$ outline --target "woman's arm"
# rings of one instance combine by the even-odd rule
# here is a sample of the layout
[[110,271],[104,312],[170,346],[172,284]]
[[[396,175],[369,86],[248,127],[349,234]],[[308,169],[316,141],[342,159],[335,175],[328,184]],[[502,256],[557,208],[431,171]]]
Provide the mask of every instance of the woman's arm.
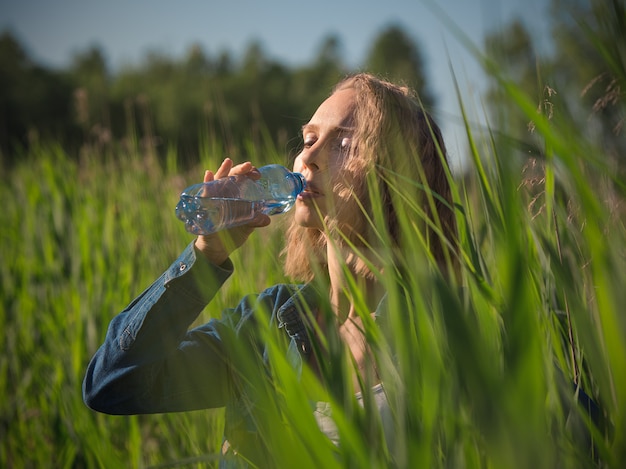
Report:
[[[260,214],[249,223],[220,233],[198,237],[168,269],[121,313],[111,321],[105,340],[89,364],[83,385],[84,401],[92,408],[106,413],[121,414],[152,413],[223,406],[232,394],[231,360],[227,359],[222,334],[231,337],[228,329],[242,318],[246,302],[242,302],[237,309],[228,312],[222,321],[213,321],[188,333],[188,328],[232,272],[232,265],[228,259],[231,252],[242,245],[255,228],[268,225],[270,221],[268,216]],[[227,157],[216,172],[205,171],[204,182],[234,175],[246,175],[256,179],[260,176],[250,161],[235,166]]]
[[147,289],[110,323],[104,342],[90,362],[83,382],[83,393],[86,404],[93,409],[110,414],[133,414],[188,410],[224,406],[229,392],[229,366],[223,352],[223,345],[214,320],[188,333],[188,328],[232,272],[232,265],[228,260],[219,266],[209,263],[191,243],[178,259]]

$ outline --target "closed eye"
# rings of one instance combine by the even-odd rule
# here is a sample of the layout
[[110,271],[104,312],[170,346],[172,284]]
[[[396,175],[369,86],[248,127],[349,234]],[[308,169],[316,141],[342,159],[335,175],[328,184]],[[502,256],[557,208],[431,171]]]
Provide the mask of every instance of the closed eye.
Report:
[[308,129],[303,132],[303,144],[305,149],[311,148],[315,143],[318,140],[317,133],[316,133]]

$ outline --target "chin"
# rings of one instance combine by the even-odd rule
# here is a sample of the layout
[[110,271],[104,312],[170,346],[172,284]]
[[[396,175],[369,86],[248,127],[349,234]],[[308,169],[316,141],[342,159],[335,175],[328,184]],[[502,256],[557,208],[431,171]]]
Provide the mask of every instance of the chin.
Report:
[[294,218],[295,223],[300,226],[306,228],[312,228],[316,229],[323,230],[323,223],[319,216],[317,212],[313,212],[305,207],[297,207]]

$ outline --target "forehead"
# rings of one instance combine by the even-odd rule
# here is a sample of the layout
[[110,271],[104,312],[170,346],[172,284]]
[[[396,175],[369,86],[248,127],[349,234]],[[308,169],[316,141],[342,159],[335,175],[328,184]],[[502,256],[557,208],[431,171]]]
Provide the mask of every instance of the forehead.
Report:
[[354,113],[356,105],[356,93],[354,89],[349,88],[340,90],[335,92],[320,105],[315,113],[305,127],[333,128],[348,128],[354,126]]

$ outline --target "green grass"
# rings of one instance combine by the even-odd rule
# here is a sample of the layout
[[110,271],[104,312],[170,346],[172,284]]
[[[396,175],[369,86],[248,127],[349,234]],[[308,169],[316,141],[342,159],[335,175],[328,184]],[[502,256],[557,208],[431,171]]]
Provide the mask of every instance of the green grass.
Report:
[[[496,146],[490,135],[470,134],[472,162],[468,177],[454,181],[463,263],[460,285],[449,285],[430,268],[410,268],[399,284],[412,298],[407,306],[393,274],[383,278],[389,290],[392,336],[398,357],[389,356],[387,340],[372,332],[370,337],[401,426],[395,446],[380,451],[380,425],[348,396],[325,391],[307,372],[299,382],[279,351],[272,344],[270,365],[277,376],[272,386],[259,381],[259,389],[271,402],[268,440],[282,467],[385,467],[391,454],[401,467],[447,467],[538,468],[593,466],[573,438],[574,428],[585,416],[561,410],[559,391],[577,381],[601,404],[612,432],[593,435],[604,465],[614,467],[626,458],[626,319],[622,308],[626,303],[625,232],[621,210],[622,196],[619,184],[599,184],[613,176],[579,159],[579,155],[601,155],[602,150],[579,138],[575,128],[539,118],[537,129],[546,149],[536,184],[527,191],[523,163]],[[202,168],[181,176],[172,151],[162,169],[151,156],[122,148],[105,154],[87,152],[76,162],[56,145],[35,148],[0,179],[0,196],[5,205],[0,212],[0,317],[2,357],[0,364],[0,466],[5,467],[201,467],[215,464],[224,418],[220,410],[137,417],[114,417],[93,413],[82,403],[81,382],[87,362],[103,339],[108,322],[168,266],[192,238],[172,213],[181,189],[201,178]],[[284,221],[256,233],[234,257],[236,272],[198,321],[236,303],[243,295],[284,280],[278,258]],[[321,394],[336,403],[338,424],[344,443],[339,454],[316,430],[307,402]],[[405,260],[409,266],[424,265],[418,237]],[[327,371],[341,382],[344,357],[339,353],[336,367]],[[203,167],[215,168],[221,155],[203,154]],[[525,100],[513,88],[509,94],[524,108]]]

